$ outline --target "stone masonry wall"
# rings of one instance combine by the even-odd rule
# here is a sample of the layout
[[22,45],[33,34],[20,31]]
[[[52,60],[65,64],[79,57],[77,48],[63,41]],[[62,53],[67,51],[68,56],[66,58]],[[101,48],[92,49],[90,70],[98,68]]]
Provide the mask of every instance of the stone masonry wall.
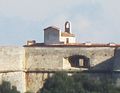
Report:
[[26,91],[26,87],[25,84],[26,86],[25,82],[26,84],[25,79],[25,73],[21,72],[15,72],[17,71],[13,72],[0,73],[0,85],[6,86],[5,85],[9,87],[7,87],[8,89],[11,88],[10,90],[14,89],[16,91],[20,91],[18,92],[23,93]]
[[14,86],[18,89],[15,90],[22,92],[20,93],[24,93],[25,91],[25,73],[23,72],[24,58],[24,48],[22,47],[0,47],[0,83],[1,85],[3,81],[8,82],[9,82],[11,86],[10,85],[11,89],[13,85]]
[[[109,66],[109,62],[111,61],[113,56],[114,56],[114,48],[109,48],[105,47],[99,48],[100,47],[94,48],[95,47],[91,48],[75,47],[64,47],[66,48],[58,47],[36,47],[38,48],[30,47],[26,47],[25,50],[25,63],[26,61],[25,69],[28,71],[45,70],[60,70],[64,69],[64,66],[65,64],[68,65],[70,64],[67,62],[68,63],[63,62],[64,58],[66,58],[70,56],[77,55],[83,55],[90,59],[90,64],[92,68],[100,70],[103,69],[112,69]],[[104,64],[108,64],[107,67],[104,67]],[[67,69],[72,69],[69,65],[68,67]],[[105,68],[101,68],[101,66],[103,67]],[[100,69],[99,67],[100,65]],[[63,64],[64,63],[64,65]]]
[[75,68],[71,67],[69,62],[64,61],[64,58],[75,55],[83,55],[89,58],[90,60],[91,70],[106,71],[107,69],[107,71],[112,69],[112,63],[114,55],[114,49],[116,48],[102,47],[103,48],[95,47],[97,48],[91,47],[87,48],[83,47],[63,47],[65,48],[59,47],[26,47],[25,50],[25,61],[26,65],[25,66],[26,76],[26,80],[27,84],[26,85],[26,89],[29,91],[35,92],[36,93],[42,86],[45,80],[49,75],[49,71],[51,73],[54,71],[62,71],[60,70],[69,71],[79,71],[82,69],[80,68]]
[[0,47],[0,83],[2,83],[2,81],[8,81],[10,82],[12,86],[16,86],[17,90],[23,93],[26,91],[30,91],[34,93],[35,93],[41,88],[45,81],[50,75],[56,71],[70,71],[68,72],[80,71],[84,70],[78,67],[71,67],[71,65],[69,61],[69,57],[77,55],[82,56],[84,56],[89,59],[90,64],[90,68],[86,69],[85,70],[103,71],[111,71],[115,68],[114,61],[115,61],[116,65],[119,59],[119,56],[115,56],[117,52],[119,55],[119,50],[118,52],[115,48],[109,47]]

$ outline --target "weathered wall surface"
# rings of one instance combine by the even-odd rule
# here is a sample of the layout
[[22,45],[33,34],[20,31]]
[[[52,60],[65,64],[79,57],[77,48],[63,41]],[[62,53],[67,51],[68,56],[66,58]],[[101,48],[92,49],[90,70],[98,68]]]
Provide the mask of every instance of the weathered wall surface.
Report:
[[[48,72],[43,72],[45,73],[28,73],[26,74],[26,78],[27,82],[26,80],[27,84],[27,91],[31,91],[31,93],[39,93],[40,89],[43,87],[44,83],[47,78],[52,76],[54,73],[52,72],[46,73]],[[110,78],[111,80],[112,76],[111,78],[112,74],[110,73],[101,73],[103,72],[99,73],[95,72],[91,73],[87,72],[88,73],[84,72],[77,72],[80,74],[85,74],[89,76],[91,80],[92,79],[95,80],[95,79],[99,79],[100,77],[105,79],[109,79]],[[69,72],[70,75],[74,73],[73,72]],[[120,81],[119,82],[120,84]]]
[[[27,47],[26,49],[25,47],[25,56],[26,60],[25,63],[26,61],[25,69],[29,71],[44,70],[48,70],[46,69],[51,70],[61,70],[66,67],[64,67],[65,63],[67,67],[66,69],[72,69],[69,62],[64,62],[63,62],[65,57],[66,58],[67,58],[71,56],[78,55],[83,55],[90,59],[90,64],[92,68],[93,69],[104,70],[111,69],[110,65],[109,65],[111,61],[113,56],[114,56],[114,48],[108,48],[104,47],[100,48],[87,48],[77,47],[79,48],[75,47],[67,47],[63,48],[59,47],[39,47],[35,48],[31,47]],[[105,65],[106,67],[104,67],[104,63]],[[62,64],[64,63],[64,65]],[[107,63],[107,66],[106,65]]]
[[[46,78],[47,78],[51,75],[49,74],[52,73],[55,71],[63,70],[70,71],[78,71],[85,70],[78,67],[71,67],[69,57],[76,56],[84,56],[89,59],[90,65],[90,66],[89,70],[100,71],[106,71],[119,70],[120,65],[119,64],[120,54],[120,50],[119,48],[117,49],[110,47],[0,47],[0,81],[2,82],[3,80],[8,81],[10,82],[12,86],[16,86],[18,91],[21,91],[21,93],[24,93],[25,90],[29,91],[29,90],[34,93],[38,91],[42,86]],[[119,81],[119,74],[115,74],[115,78]]]
[[33,72],[35,73],[26,73],[26,90],[32,92],[32,93],[36,93],[42,88],[45,81],[50,75],[50,73],[44,73],[46,72],[41,73],[37,73]]
[[23,63],[24,59],[24,48],[20,47],[0,47],[0,72],[4,71],[2,72],[9,71],[15,71],[22,70]]
[[[0,73],[0,85],[6,86],[4,85],[8,86],[8,90],[10,87],[11,90],[14,89],[17,91],[21,92],[19,93],[24,93],[26,90],[26,86],[25,82],[26,84],[25,79],[25,73],[21,72],[10,72],[6,73]],[[15,87],[16,87],[16,88],[15,89]]]
[[57,71],[61,70],[72,71],[72,70],[74,71],[83,70],[80,68],[71,67],[70,63],[68,61],[64,61],[64,59],[70,57],[68,56],[79,55],[83,55],[90,59],[91,70],[106,71],[107,71],[111,70],[113,65],[112,65],[114,54],[114,48],[108,48],[104,47],[100,48],[99,47],[95,48],[91,48],[75,47],[67,47],[63,48],[59,47],[26,47],[25,50],[25,60],[26,66],[25,64],[25,69],[27,73],[26,74],[26,89],[32,91],[33,93],[38,91],[43,84],[45,80],[49,75],[48,75],[47,71],[51,73],[53,71]]
[[10,83],[12,85],[9,87],[15,86],[17,91],[21,91],[19,92],[24,93],[25,89],[25,73],[23,72],[24,60],[24,48],[22,47],[0,47],[0,79],[1,83],[0,83],[1,85],[3,81]]

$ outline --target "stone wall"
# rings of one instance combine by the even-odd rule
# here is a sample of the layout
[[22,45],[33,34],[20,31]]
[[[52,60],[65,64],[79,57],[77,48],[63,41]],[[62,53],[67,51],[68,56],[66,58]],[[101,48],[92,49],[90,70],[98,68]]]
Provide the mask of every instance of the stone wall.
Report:
[[[99,70],[106,70],[111,69],[110,65],[112,60],[112,58],[114,55],[114,48],[108,48],[104,47],[100,48],[99,47],[97,48],[92,48],[76,47],[63,47],[65,48],[59,47],[38,47],[36,48],[32,47],[29,47],[25,48],[25,56],[26,60],[25,63],[26,61],[25,69],[28,71],[45,70],[61,70],[65,68],[68,69],[74,69],[70,66],[70,62],[64,61],[65,57],[66,59],[69,58],[71,56],[77,55],[84,56],[90,59],[90,65],[92,69]],[[104,63],[105,65],[107,67],[104,67]]]
[[[97,48],[91,47],[86,48],[84,47],[49,47],[25,47],[25,61],[26,65],[25,66],[26,75],[26,79],[27,85],[26,83],[26,88],[28,91],[32,91],[33,93],[38,91],[43,84],[46,78],[48,78],[50,72],[51,73],[52,73],[56,71],[65,71],[72,72],[84,70],[89,70],[87,69],[81,68],[71,67],[70,63],[66,58],[76,55],[80,55],[85,56],[90,59],[90,66],[91,66],[90,70],[99,71],[107,71],[112,70],[112,66],[114,55],[114,49],[116,48],[102,47],[103,48],[95,47]],[[66,59],[67,61],[64,60]]]
[[[26,84],[25,79],[25,73],[21,72],[15,72],[17,71],[13,72],[0,73],[0,85],[3,86],[7,86],[7,89],[12,90],[14,89],[15,91],[19,91],[20,93],[24,93],[26,90],[26,86],[25,82]],[[9,89],[9,88],[10,88],[11,89]]]
[[[104,75],[104,71],[112,71],[116,69],[119,69],[119,56],[120,52],[118,47],[118,49],[116,49],[112,47],[0,47],[0,80],[2,84],[2,81],[8,81],[10,82],[12,86],[16,86],[18,91],[19,91],[22,93],[23,93],[26,91],[30,91],[34,93],[38,91],[42,86],[45,81],[49,76],[56,71],[67,71],[71,73],[78,71],[86,70],[93,71],[100,71],[102,76],[102,72]],[[86,62],[86,58],[89,63],[90,67],[83,67],[77,66],[76,68],[76,63],[74,67],[73,64],[70,62],[75,61],[75,62],[77,61],[73,59],[77,57],[82,58],[84,59],[84,57]],[[115,77],[118,81],[119,79],[119,75],[116,75],[115,73]],[[81,63],[81,60],[79,60],[80,61]]]
[[9,71],[15,71],[22,70],[23,66],[24,58],[24,48],[20,47],[0,47],[0,72],[4,71],[2,72]]
[[16,87],[16,90],[21,91],[19,92],[24,93],[25,91],[25,73],[23,72],[24,62],[24,52],[25,52],[23,47],[0,47],[0,79],[1,83],[0,83],[1,85],[3,81],[8,82],[11,84],[11,87],[14,86]]
[[51,74],[53,73],[43,72],[38,72],[40,73],[34,72],[35,73],[31,72],[27,72],[26,75],[26,90],[32,92],[32,93],[36,93],[42,88],[45,81],[50,75]]

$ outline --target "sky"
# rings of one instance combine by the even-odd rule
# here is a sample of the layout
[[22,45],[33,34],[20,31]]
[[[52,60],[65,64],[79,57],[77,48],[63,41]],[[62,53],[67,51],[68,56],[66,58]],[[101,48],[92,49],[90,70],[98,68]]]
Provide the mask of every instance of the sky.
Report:
[[116,43],[120,43],[120,0],[0,0],[0,45],[14,45],[21,46],[25,44],[27,40],[35,40],[38,42],[43,42],[44,38],[43,36],[44,32],[43,29],[49,26],[56,26],[62,30],[60,31],[64,31],[64,24],[67,20],[71,22],[72,31],[76,36],[76,41],[80,43],[88,42],[95,43],[108,43],[112,42]]

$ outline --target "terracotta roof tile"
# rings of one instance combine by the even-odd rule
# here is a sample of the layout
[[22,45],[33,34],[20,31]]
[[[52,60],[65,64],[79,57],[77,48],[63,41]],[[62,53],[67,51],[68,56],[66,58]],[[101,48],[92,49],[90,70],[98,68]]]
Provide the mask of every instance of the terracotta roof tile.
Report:
[[76,37],[74,36],[76,35],[72,34],[65,32],[61,32],[61,36],[66,37]]

